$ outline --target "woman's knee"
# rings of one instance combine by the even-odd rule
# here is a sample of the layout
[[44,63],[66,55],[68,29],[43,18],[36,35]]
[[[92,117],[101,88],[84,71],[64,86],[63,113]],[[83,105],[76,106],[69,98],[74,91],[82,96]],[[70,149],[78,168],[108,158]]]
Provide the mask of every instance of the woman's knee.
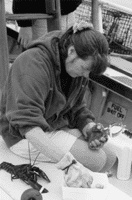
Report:
[[76,141],[70,150],[70,151],[75,158],[86,167],[95,172],[99,172],[105,165],[107,161],[107,157],[105,152],[101,149],[97,151],[93,151],[88,148],[88,146],[87,142],[80,138],[76,140]]
[[97,151],[96,151],[92,158],[92,162],[90,164],[89,159],[88,157],[87,159],[87,163],[85,164],[84,162],[84,166],[88,168],[94,172],[99,172],[103,169],[106,164],[107,160],[107,156],[105,152],[101,149]]

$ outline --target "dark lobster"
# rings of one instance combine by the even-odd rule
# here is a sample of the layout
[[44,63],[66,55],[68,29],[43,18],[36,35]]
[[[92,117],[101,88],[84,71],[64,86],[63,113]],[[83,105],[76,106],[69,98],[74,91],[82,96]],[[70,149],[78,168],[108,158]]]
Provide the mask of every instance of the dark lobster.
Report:
[[47,175],[39,168],[30,164],[14,165],[10,163],[6,162],[2,162],[0,165],[0,170],[2,169],[10,173],[11,175],[11,180],[16,179],[20,179],[25,182],[25,183],[29,185],[34,189],[38,190],[38,191],[43,190],[41,192],[42,193],[46,193],[49,191],[45,188],[42,190],[42,186],[37,182],[37,178],[40,177],[47,181],[47,182],[51,182],[50,181]]

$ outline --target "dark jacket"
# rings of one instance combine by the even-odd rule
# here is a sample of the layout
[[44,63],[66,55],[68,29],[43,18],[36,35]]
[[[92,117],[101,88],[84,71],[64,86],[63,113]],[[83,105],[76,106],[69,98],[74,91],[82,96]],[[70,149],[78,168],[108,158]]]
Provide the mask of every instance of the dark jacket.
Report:
[[[29,13],[29,14],[34,13],[46,13],[46,9],[45,2],[44,0],[13,0],[12,6],[12,10],[14,14],[18,14]],[[82,2],[82,0],[61,0],[60,3],[61,9],[61,13],[62,15],[66,15],[74,11]],[[32,26],[32,22],[31,20],[21,21],[17,20],[18,24],[21,27],[25,27]]]
[[[0,122],[1,132],[4,139],[6,143],[9,147],[16,143],[25,137],[25,133],[30,129],[37,126],[41,127],[45,131],[49,131],[58,130],[66,126],[70,128],[77,128],[81,131],[86,124],[94,119],[93,115],[88,109],[83,99],[88,81],[87,79],[82,77],[74,78],[71,77],[66,74],[62,73],[64,66],[60,61],[58,46],[59,37],[61,36],[61,31],[55,31],[49,33],[45,36],[32,43],[29,49],[28,49],[17,57],[10,69],[9,73],[4,89],[2,93],[2,98],[0,108],[1,113]],[[67,87],[61,87],[61,84],[66,77],[69,78]],[[67,96],[65,95],[68,90],[69,94]]]

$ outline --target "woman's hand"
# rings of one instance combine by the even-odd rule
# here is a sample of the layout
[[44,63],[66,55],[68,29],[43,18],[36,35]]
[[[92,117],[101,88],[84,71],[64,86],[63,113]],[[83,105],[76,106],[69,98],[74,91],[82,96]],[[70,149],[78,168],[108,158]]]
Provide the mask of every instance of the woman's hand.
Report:
[[21,44],[24,48],[28,48],[27,47],[30,43],[32,40],[32,28],[30,27],[21,27],[19,31],[19,35],[17,40],[19,44]]
[[97,124],[93,122],[92,122],[88,124],[84,127],[83,132],[83,136],[84,134],[85,138],[88,142],[88,147],[92,150],[97,150],[101,148],[108,140],[108,130],[109,129],[105,130],[102,124],[98,123]]

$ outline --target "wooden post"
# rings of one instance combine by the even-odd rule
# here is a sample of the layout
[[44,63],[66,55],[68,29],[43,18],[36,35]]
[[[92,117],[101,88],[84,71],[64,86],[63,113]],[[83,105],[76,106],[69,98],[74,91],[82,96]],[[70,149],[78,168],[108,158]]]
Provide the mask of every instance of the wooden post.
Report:
[[101,3],[100,5],[99,0],[92,0],[92,22],[95,29],[101,32],[103,32],[102,23],[102,14]]
[[7,33],[6,28],[5,11],[5,5],[4,0],[0,0],[0,99],[1,97],[1,90],[3,87],[7,76],[9,65],[9,59],[8,50]]
[[47,19],[47,26],[48,32],[55,30],[61,30],[61,11],[60,4],[60,0],[45,0],[46,6],[46,13],[48,14],[52,14],[55,16],[51,19]]

